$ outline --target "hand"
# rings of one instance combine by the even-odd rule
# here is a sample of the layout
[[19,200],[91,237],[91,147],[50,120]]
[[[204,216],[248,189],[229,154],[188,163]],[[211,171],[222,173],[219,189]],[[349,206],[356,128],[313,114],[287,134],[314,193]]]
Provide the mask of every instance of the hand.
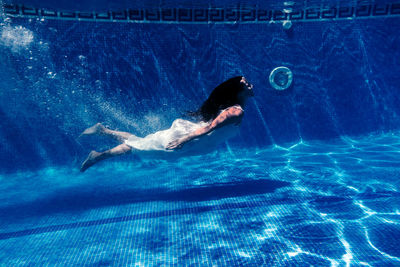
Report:
[[177,139],[169,143],[166,147],[167,150],[180,149],[183,145],[184,144],[181,139]]

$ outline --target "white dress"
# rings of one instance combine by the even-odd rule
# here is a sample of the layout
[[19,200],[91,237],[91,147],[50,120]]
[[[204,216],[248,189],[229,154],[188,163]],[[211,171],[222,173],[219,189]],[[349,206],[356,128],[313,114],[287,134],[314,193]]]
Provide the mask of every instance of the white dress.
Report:
[[172,125],[169,129],[163,130],[150,134],[143,138],[132,135],[125,141],[125,145],[126,144],[134,149],[147,151],[152,150],[156,150],[167,151],[165,148],[169,143],[186,135],[200,128],[204,127],[208,125],[208,123],[202,122],[196,123],[181,119],[176,119],[172,124]]
[[124,143],[132,148],[134,153],[144,156],[148,155],[152,157],[165,154],[170,156],[172,151],[176,154],[186,154],[187,152],[196,154],[206,152],[208,152],[216,147],[220,143],[237,134],[239,128],[239,124],[229,124],[214,130],[207,134],[198,138],[196,138],[184,144],[181,149],[173,150],[166,150],[166,146],[171,142],[180,138],[200,128],[207,126],[211,122],[198,122],[196,123],[181,119],[176,119],[169,129],[159,131],[141,138],[134,135],[130,136]]

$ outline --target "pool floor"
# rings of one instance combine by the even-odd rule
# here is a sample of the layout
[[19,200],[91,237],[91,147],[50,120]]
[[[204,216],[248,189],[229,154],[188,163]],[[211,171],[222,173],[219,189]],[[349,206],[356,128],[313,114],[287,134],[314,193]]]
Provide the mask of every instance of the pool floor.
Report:
[[0,176],[1,191],[0,216],[0,265],[11,266],[160,266],[370,266],[389,266],[400,265],[400,134],[391,133],[354,138],[344,137],[336,140],[301,142],[293,145],[246,149],[228,149],[206,155],[171,161],[131,161],[102,163],[82,174],[76,169],[61,167],[48,168],[33,172],[22,172]]

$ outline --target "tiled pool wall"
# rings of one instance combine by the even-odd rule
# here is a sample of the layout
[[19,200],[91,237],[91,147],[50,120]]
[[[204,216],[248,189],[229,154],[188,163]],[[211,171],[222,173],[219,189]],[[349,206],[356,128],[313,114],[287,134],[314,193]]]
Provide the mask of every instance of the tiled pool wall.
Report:
[[[246,108],[246,118],[243,122],[240,135],[229,141],[230,147],[262,148],[275,144],[282,145],[303,140],[325,140],[345,136],[355,136],[378,132],[398,131],[400,109],[398,88],[399,30],[400,1],[393,3],[357,1],[324,4],[308,1],[303,5],[265,7],[260,5],[212,6],[204,4],[190,8],[178,5],[130,8],[100,11],[101,4],[92,11],[77,4],[76,10],[52,9],[48,6],[60,7],[59,3],[39,7],[27,4],[3,4],[3,14],[10,18],[4,22],[4,37],[11,36],[8,45],[2,46],[4,85],[9,89],[9,95],[4,94],[1,113],[4,130],[0,137],[7,141],[0,155],[4,169],[35,168],[44,164],[69,164],[86,156],[88,142],[76,140],[82,130],[98,120],[107,122],[109,127],[137,133],[141,136],[170,126],[170,122],[195,105],[219,82],[231,76],[243,74],[255,85],[255,98]],[[274,91],[268,82],[268,75],[276,66],[286,66],[294,72],[293,87],[283,92]],[[13,45],[17,45],[21,33],[27,33],[32,45],[24,46],[21,53],[13,52]],[[286,21],[293,21],[291,31],[285,31],[281,24]],[[28,116],[34,122],[39,118],[43,125],[26,122]],[[158,120],[153,125],[145,120],[154,117]],[[43,133],[42,125],[52,126]],[[41,134],[26,136],[25,132]],[[158,97],[150,97],[155,91]],[[112,113],[107,106],[114,107]],[[132,120],[139,126],[132,126]]]
[[358,1],[358,3],[349,2],[345,3],[341,2],[336,4],[313,4],[299,7],[295,5],[291,6],[273,7],[269,8],[237,4],[239,5],[229,6],[195,8],[165,7],[139,8],[132,8],[121,10],[112,10],[100,12],[96,11],[87,11],[83,12],[75,10],[58,10],[46,8],[28,6],[23,4],[3,4],[4,12],[6,16],[15,17],[34,17],[50,19],[78,20],[120,22],[143,23],[253,23],[267,23],[284,21],[288,20],[293,21],[307,21],[341,19],[353,19],[387,17],[400,16],[400,2],[394,3],[374,3],[362,1]]

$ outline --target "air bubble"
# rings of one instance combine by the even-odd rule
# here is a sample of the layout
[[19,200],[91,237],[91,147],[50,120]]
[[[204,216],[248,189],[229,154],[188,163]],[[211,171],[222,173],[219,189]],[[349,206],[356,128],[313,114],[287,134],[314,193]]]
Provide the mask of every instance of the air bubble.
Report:
[[272,70],[269,77],[269,81],[272,87],[277,90],[284,90],[290,87],[292,83],[293,79],[293,75],[290,69],[286,67],[282,66],[276,68]]
[[287,20],[283,21],[282,25],[285,30],[289,30],[292,26],[292,22],[290,20]]

